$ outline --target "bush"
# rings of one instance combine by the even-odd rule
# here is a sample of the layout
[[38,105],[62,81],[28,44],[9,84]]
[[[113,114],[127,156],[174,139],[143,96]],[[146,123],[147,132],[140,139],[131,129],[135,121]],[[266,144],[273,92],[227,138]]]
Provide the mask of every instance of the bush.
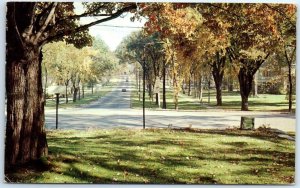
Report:
[[283,88],[283,84],[279,83],[281,82],[267,81],[269,82],[266,82],[260,85],[258,85],[258,92],[264,94],[283,94],[285,93]]

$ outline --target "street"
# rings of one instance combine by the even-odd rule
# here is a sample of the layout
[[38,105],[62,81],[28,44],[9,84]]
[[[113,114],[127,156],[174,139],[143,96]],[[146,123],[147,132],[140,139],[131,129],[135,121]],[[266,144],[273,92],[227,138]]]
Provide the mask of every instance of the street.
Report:
[[[119,80],[121,82],[112,91],[105,96],[91,104],[77,108],[63,109],[59,109],[59,120],[58,129],[78,129],[101,128],[105,129],[110,128],[142,128],[142,109],[130,109],[130,93],[133,89],[130,81],[126,83],[126,76],[121,76]],[[241,116],[250,116],[255,117],[255,128],[264,125],[279,129],[285,131],[296,131],[296,119],[294,114],[286,114],[278,112],[263,112],[241,111],[182,111],[160,110],[155,111],[146,109],[146,128],[153,128],[182,127],[203,128],[207,129],[212,128],[218,128],[223,129],[229,127],[239,127]],[[46,109],[46,129],[55,129],[55,109]],[[122,92],[122,89],[126,89],[126,92]]]

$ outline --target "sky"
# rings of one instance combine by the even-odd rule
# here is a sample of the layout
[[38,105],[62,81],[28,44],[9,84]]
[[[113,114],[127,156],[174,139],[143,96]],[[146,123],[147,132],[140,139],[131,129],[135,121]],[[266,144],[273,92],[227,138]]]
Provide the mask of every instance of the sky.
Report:
[[[136,31],[142,29],[138,27],[144,27],[143,26],[146,20],[144,19],[137,21],[131,22],[130,18],[134,14],[128,13],[126,13],[122,15],[122,16],[117,18],[110,21],[104,22],[95,26],[93,26],[89,28],[89,32],[92,36],[97,37],[95,36],[100,36],[103,41],[108,45],[111,51],[114,51],[123,39],[123,38],[127,36],[134,31]],[[89,23],[96,20],[95,18],[85,18],[80,20],[81,24],[88,23]],[[83,9],[80,3],[75,3],[76,11],[77,14],[83,11]],[[118,27],[112,27],[114,26],[120,26]],[[133,27],[137,27],[138,28],[131,28]]]

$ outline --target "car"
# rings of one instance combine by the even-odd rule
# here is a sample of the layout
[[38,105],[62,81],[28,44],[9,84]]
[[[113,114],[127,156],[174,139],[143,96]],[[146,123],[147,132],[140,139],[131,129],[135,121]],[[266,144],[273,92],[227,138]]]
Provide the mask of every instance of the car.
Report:
[[124,88],[123,87],[122,92],[126,92],[126,89]]
[[126,82],[128,82],[128,78],[126,78]]

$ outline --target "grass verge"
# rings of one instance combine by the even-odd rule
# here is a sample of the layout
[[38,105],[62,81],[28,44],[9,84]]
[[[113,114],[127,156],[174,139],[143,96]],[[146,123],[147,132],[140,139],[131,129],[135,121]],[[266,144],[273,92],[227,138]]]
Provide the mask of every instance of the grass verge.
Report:
[[[84,97],[79,100],[75,101],[77,102],[70,101],[66,104],[67,103],[63,103],[59,104],[59,108],[71,108],[78,107],[82,105],[88,104],[99,99],[100,97],[104,96],[111,91],[113,87],[117,85],[117,83],[111,82],[110,82],[99,91],[93,93],[86,93]],[[46,107],[47,108],[54,108],[56,107],[56,103],[55,99],[51,100],[47,100]],[[69,96],[70,100],[72,97],[73,96]]]
[[183,184],[289,184],[294,182],[295,164],[295,142],[281,139],[265,131],[243,131],[234,129],[225,131],[215,130],[181,130],[159,129],[133,130],[125,129],[95,130],[81,131],[69,130],[48,132],[49,157],[43,163],[45,167],[41,169],[41,165],[31,165],[24,167],[19,167],[18,170],[7,172],[6,176],[11,182],[34,183],[118,183]]
[[[222,102],[223,102],[222,106],[216,106],[217,102],[216,101],[216,95],[215,91],[211,90],[210,92],[210,96],[208,95],[208,91],[204,90],[202,101],[200,103],[199,99],[192,96],[188,96],[187,94],[179,94],[179,110],[204,110],[211,109],[234,110],[241,110],[241,98],[239,92],[233,92],[223,91],[222,96]],[[286,95],[261,94],[257,97],[249,96],[249,111],[271,111],[288,112],[288,100],[286,100]],[[139,101],[139,96],[137,92],[133,91],[131,95],[132,107],[135,108],[142,108],[142,92]],[[167,109],[174,109],[173,96],[172,91],[168,91],[166,96],[167,100]],[[157,109],[158,105],[155,104],[155,97],[153,102],[146,92],[146,97],[145,104],[146,108],[150,108]],[[162,92],[160,97],[162,102]]]

